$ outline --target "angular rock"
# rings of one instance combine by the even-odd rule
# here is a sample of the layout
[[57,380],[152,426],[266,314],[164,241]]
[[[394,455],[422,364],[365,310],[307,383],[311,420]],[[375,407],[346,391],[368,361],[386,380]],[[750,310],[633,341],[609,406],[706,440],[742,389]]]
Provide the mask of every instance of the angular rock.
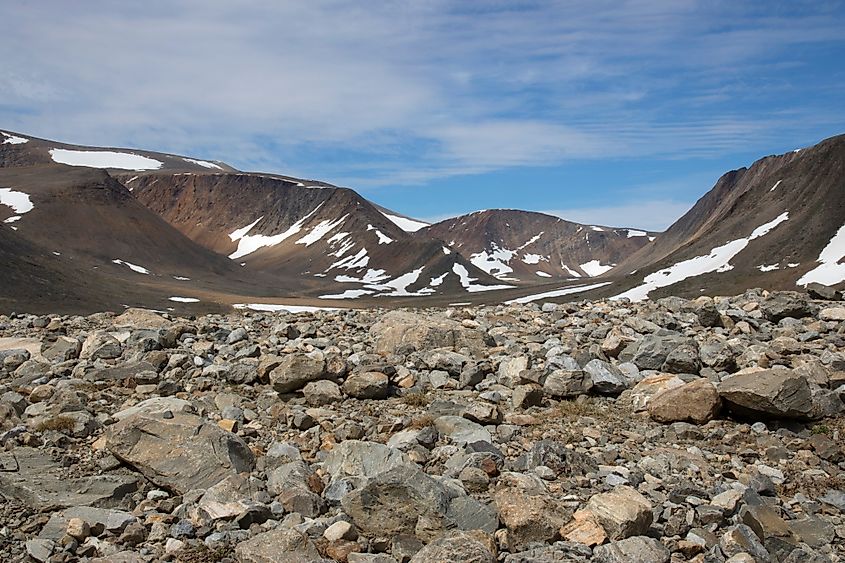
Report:
[[718,386],[718,392],[724,402],[732,411],[744,416],[807,419],[813,415],[812,393],[806,379],[786,369],[776,369],[736,375],[723,380]]
[[676,388],[665,391],[657,395],[649,402],[648,411],[651,418],[656,421],[664,423],[683,422],[689,422],[697,424],[704,424],[717,416],[721,403],[721,399],[715,386],[706,378],[700,378]]
[[534,542],[549,542],[558,537],[561,528],[568,522],[571,512],[550,497],[544,485],[535,478],[531,479],[525,476],[511,473],[500,477],[499,488],[493,496],[499,513],[499,518],[508,531],[508,549],[513,552],[523,549]]
[[414,465],[400,465],[369,479],[363,487],[354,490],[343,497],[341,502],[344,512],[351,516],[356,526],[367,534],[390,537],[400,534],[416,534],[418,523],[421,519],[440,520],[446,513],[450,500],[456,495]]
[[350,477],[355,478],[368,479],[397,467],[407,465],[411,463],[407,456],[399,450],[374,442],[369,442],[354,440],[345,440],[331,450],[328,454],[323,464],[323,469],[334,479],[346,478]]
[[645,534],[651,525],[653,518],[651,503],[635,489],[626,485],[620,485],[610,492],[595,495],[591,497],[586,506],[586,510],[590,511],[602,526],[611,540],[618,540]]
[[814,313],[815,307],[807,300],[806,296],[796,292],[779,292],[771,295],[762,302],[760,308],[767,319],[775,323],[787,317],[798,319],[810,316]]

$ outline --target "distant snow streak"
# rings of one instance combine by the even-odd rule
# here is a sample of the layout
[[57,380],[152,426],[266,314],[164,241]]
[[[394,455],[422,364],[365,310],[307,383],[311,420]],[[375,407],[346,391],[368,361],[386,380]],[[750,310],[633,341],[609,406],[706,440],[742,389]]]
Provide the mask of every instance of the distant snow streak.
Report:
[[141,266],[136,265],[119,259],[115,259],[111,261],[118,265],[123,265],[127,267],[133,271],[140,274],[149,275],[152,273],[149,270]]
[[238,249],[233,253],[229,255],[229,258],[234,260],[252,253],[263,247],[271,247],[277,245],[300,232],[306,220],[316,213],[323,204],[321,202],[316,208],[296,222],[283,232],[275,235],[249,235],[247,234],[257,223],[260,219],[247,226],[232,232],[229,236],[232,241],[238,241]]
[[611,284],[613,282],[604,282],[595,284],[575,286],[522,297],[510,300],[505,302],[507,304],[522,304],[540,300],[565,296],[566,295],[579,293],[598,288]]

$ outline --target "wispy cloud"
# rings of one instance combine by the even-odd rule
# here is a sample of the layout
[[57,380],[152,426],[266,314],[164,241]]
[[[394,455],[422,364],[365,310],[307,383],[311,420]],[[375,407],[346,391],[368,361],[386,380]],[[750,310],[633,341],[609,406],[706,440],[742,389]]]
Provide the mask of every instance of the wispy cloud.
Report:
[[831,127],[845,122],[837,96],[845,78],[833,76],[818,89],[828,95],[797,107],[790,102],[804,87],[782,76],[803,69],[802,49],[809,45],[829,45],[842,53],[845,23],[840,5],[810,2],[792,3],[789,11],[767,3],[635,0],[483,2],[382,2],[267,0],[234,3],[222,0],[151,1],[140,4],[95,1],[71,4],[55,0],[6,5],[0,25],[0,48],[6,55],[0,79],[0,123],[9,128],[80,143],[142,146],[228,160],[238,167],[301,173],[360,186],[424,183],[436,178],[485,172],[507,167],[557,164],[571,160],[637,157],[690,158],[764,145],[776,136],[788,134],[801,141],[815,139],[821,122]]

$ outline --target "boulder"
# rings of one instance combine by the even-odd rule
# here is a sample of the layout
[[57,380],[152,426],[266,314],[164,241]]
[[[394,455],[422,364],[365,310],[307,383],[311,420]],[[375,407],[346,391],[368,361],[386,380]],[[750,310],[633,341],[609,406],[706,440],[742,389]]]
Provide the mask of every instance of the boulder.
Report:
[[658,395],[664,392],[684,385],[684,381],[674,374],[661,374],[663,373],[646,377],[639,382],[632,388],[628,397],[635,411],[642,411],[646,410],[650,401]]
[[411,463],[407,456],[397,449],[391,448],[380,443],[355,440],[345,440],[331,450],[327,455],[322,467],[333,479],[346,478],[369,479],[397,467]]
[[473,356],[482,356],[491,342],[489,337],[479,330],[465,327],[460,323],[450,319],[436,318],[403,311],[391,311],[382,317],[380,321],[371,327],[370,332],[374,340],[376,353],[389,354],[396,353],[400,348],[407,347],[420,351],[424,351],[440,348],[448,348],[458,351],[465,347]]
[[795,292],[780,292],[772,294],[761,303],[760,308],[767,319],[772,322],[776,323],[785,318],[789,317],[798,319],[810,316],[814,313],[815,307],[811,302],[809,302],[806,295]]
[[307,383],[302,390],[304,396],[307,403],[312,406],[323,406],[339,402],[343,399],[340,388],[335,382],[328,380],[320,380]]
[[714,385],[707,378],[701,378],[685,384],[679,387],[667,390],[655,396],[648,405],[648,411],[651,418],[656,421],[664,423],[683,422],[689,422],[697,424],[703,424],[715,418],[721,405],[719,394]]
[[616,395],[627,389],[630,383],[628,380],[618,368],[607,362],[597,359],[593,359],[584,366],[584,371],[589,377],[593,391],[601,394]]
[[822,309],[819,313],[819,319],[823,321],[833,321],[838,322],[845,321],[845,307],[840,306],[838,307],[830,307]]
[[632,562],[643,563],[668,563],[671,555],[670,551],[656,539],[642,536],[637,536],[596,547],[593,553],[592,561],[596,563],[628,563]]
[[653,518],[651,503],[635,489],[626,485],[619,485],[611,492],[594,495],[587,503],[586,510],[590,511],[602,526],[611,540],[618,540],[645,534],[651,525]]
[[125,418],[107,429],[105,447],[117,458],[134,467],[152,482],[181,494],[193,489],[206,489],[216,484],[231,474],[251,471],[255,462],[253,454],[241,438],[198,416],[184,413],[174,414],[166,413],[159,415],[140,412]]
[[543,385],[543,390],[546,395],[556,398],[572,398],[589,392],[592,388],[592,382],[590,376],[580,369],[572,370],[556,369],[547,376]]
[[733,411],[742,416],[804,419],[811,418],[813,411],[812,395],[807,379],[787,369],[772,369],[736,375],[725,379],[718,386],[718,392],[725,404]]
[[542,483],[537,482],[525,483],[523,478],[508,479],[515,474],[506,474],[500,481],[499,488],[494,494],[494,499],[501,522],[508,530],[508,549],[513,552],[523,549],[535,542],[549,542],[558,537],[561,528],[567,523],[572,512],[552,498]]
[[344,393],[351,397],[359,399],[386,399],[388,392],[388,378],[384,373],[373,371],[362,372],[354,373],[348,376],[341,387]]
[[283,356],[276,367],[269,374],[270,382],[277,393],[284,394],[300,390],[310,382],[326,379],[326,363],[322,352],[316,351],[311,353],[294,353]]
[[481,532],[452,531],[438,538],[424,547],[411,558],[410,563],[451,563],[457,561],[464,563],[496,563],[495,544],[490,537]]
[[239,543],[235,549],[235,556],[240,563],[273,563],[281,561],[288,563],[311,563],[322,560],[316,547],[306,534],[291,528],[279,527],[270,531],[258,534],[247,540]]

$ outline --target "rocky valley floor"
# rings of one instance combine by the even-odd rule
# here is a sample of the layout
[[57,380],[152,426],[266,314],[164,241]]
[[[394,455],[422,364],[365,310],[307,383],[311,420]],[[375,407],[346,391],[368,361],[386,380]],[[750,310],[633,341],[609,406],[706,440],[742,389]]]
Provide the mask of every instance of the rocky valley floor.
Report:
[[845,560],[845,458],[842,451],[845,372],[845,308],[838,293],[767,293],[756,289],[734,298],[667,299],[631,304],[623,300],[400,311],[354,310],[290,314],[248,312],[180,319],[133,308],[120,315],[0,317],[0,561],[347,562],[351,563],[442,562],[821,562]]

